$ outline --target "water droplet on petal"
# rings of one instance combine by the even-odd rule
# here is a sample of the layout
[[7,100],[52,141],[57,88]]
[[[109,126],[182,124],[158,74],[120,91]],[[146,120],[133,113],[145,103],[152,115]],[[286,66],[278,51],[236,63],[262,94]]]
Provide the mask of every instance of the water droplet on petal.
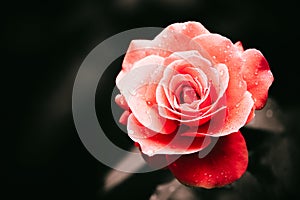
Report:
[[257,86],[258,85],[258,81],[255,81],[255,85]]
[[212,56],[213,59],[216,59],[216,56]]
[[257,68],[254,74],[257,75],[258,75],[258,70]]
[[208,173],[204,173],[205,177],[207,174]]
[[240,106],[240,103],[239,103],[234,106],[237,108]]
[[150,101],[146,101],[147,105],[151,105],[153,103]]
[[187,26],[186,28],[186,25],[183,25],[182,29],[185,30],[186,30]]
[[220,75],[223,76],[224,74],[224,70],[220,70]]

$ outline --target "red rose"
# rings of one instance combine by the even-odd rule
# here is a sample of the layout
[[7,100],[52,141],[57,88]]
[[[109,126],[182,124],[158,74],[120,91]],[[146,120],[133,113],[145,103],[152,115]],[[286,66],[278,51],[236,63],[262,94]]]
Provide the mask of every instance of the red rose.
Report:
[[[273,77],[266,59],[258,50],[254,49],[243,50],[242,44],[238,42],[234,44],[228,39],[220,35],[211,33],[199,23],[194,22],[172,24],[165,29],[153,40],[135,40],[131,42],[124,59],[121,71],[117,77],[116,82],[121,94],[116,97],[116,102],[125,110],[120,119],[120,123],[127,124],[128,134],[131,139],[139,144],[142,153],[151,156],[161,154],[166,155],[166,160],[172,160],[173,155],[182,155],[168,167],[176,178],[184,184],[207,188],[226,185],[240,178],[247,168],[248,160],[248,155],[245,141],[239,130],[254,117],[254,111],[263,107],[267,99],[269,87],[273,81]],[[196,152],[200,152],[210,147],[210,145],[214,145],[211,151],[204,158],[200,158]],[[219,139],[215,145],[211,142]]]

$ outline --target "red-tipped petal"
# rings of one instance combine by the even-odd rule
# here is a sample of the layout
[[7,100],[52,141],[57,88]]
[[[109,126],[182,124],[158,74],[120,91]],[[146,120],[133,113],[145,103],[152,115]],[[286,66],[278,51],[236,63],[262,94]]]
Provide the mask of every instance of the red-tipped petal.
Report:
[[131,114],[128,119],[128,123],[127,128],[129,137],[135,142],[139,143],[141,150],[145,155],[151,156],[159,154],[184,154],[193,153],[199,151],[204,148],[208,146],[210,142],[210,138],[205,136],[201,137],[184,137],[179,134],[181,133],[167,134],[161,134],[150,130],[139,123],[135,117]]
[[[199,158],[198,153],[188,155],[184,155],[170,165],[169,164],[169,168],[176,178],[181,182],[187,185],[206,188],[211,188],[224,186],[233,182],[240,178],[246,170],[248,163],[248,153],[245,141],[241,133],[237,132],[224,137],[220,137],[216,144],[213,148],[211,152],[203,158]],[[167,159],[171,159],[172,156],[167,155]]]
[[243,62],[244,60],[242,71],[244,79],[247,83],[247,89],[251,94],[252,92],[252,96],[255,101],[255,105],[256,109],[261,109],[265,104],[268,97],[268,90],[274,79],[269,67],[268,63],[264,57],[261,53],[261,52],[255,49],[248,49],[242,54]]

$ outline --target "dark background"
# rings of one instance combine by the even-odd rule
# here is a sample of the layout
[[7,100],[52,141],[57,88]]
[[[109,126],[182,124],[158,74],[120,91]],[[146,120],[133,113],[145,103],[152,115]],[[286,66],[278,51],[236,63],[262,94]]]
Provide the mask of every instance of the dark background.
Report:
[[[255,198],[278,199],[297,196],[296,189],[299,165],[299,126],[297,126],[299,106],[297,95],[300,89],[298,81],[298,48],[299,43],[298,14],[297,6],[294,1],[249,0],[245,1],[197,0],[143,0],[82,1],[75,0],[71,1],[12,1],[7,5],[2,5],[2,36],[1,47],[3,51],[2,67],[3,109],[3,140],[2,182],[5,186],[3,195],[9,195],[6,199],[23,198],[51,199],[56,198],[81,199],[148,199],[155,189],[156,185],[169,179],[170,173],[164,170],[146,174],[134,175],[109,193],[102,192],[105,175],[110,169],[99,162],[90,155],[80,141],[73,122],[71,106],[72,89],[76,74],[82,62],[91,50],[102,41],[115,34],[133,28],[150,26],[165,27],[172,23],[190,21],[199,21],[210,31],[224,35],[234,42],[241,40],[245,48],[256,48],[262,51],[269,63],[275,79],[268,95],[278,103],[281,113],[278,118],[285,128],[283,133],[279,135],[268,131],[259,131],[248,129],[244,131],[250,154],[249,172],[257,181],[249,183],[244,179],[239,182],[242,186],[217,190],[194,190],[201,199],[231,199],[251,199]],[[108,87],[105,91],[98,91],[102,96],[97,98],[97,109],[99,113],[110,115],[103,98],[109,95],[109,87],[113,87],[114,79],[120,69],[121,57],[109,69],[103,84]],[[116,137],[123,133],[107,118],[100,123],[106,124],[113,141],[125,148],[132,144],[124,136]]]

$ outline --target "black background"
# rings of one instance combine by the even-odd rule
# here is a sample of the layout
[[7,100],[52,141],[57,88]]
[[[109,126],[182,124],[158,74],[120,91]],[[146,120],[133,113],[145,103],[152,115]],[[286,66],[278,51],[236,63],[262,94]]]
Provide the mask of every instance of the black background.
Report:
[[[65,198],[72,199],[119,199],[123,198],[148,199],[158,183],[165,181],[170,174],[164,171],[135,175],[109,194],[102,192],[104,176],[109,169],[91,156],[83,146],[78,136],[73,122],[71,106],[72,87],[78,69],[89,52],[100,42],[113,35],[132,28],[151,26],[165,27],[174,22],[199,21],[210,31],[224,35],[234,42],[241,40],[245,48],[256,48],[262,51],[269,63],[275,78],[269,94],[279,104],[283,115],[280,119],[287,129],[280,137],[268,132],[251,135],[244,131],[250,150],[256,153],[250,157],[249,171],[259,180],[252,194],[241,195],[236,198],[250,199],[262,197],[266,199],[297,196],[296,187],[298,175],[298,156],[300,152],[297,148],[299,139],[298,117],[299,105],[297,96],[300,89],[298,81],[298,48],[299,44],[298,11],[295,2],[290,0],[282,1],[260,0],[243,1],[167,0],[143,0],[82,1],[74,0],[72,1],[12,1],[7,5],[2,5],[3,15],[1,48],[4,50],[2,62],[3,114],[3,143],[2,158],[4,192],[10,199],[27,197],[41,199]],[[114,124],[107,119],[103,119],[114,141],[125,148],[131,144],[124,136],[119,138],[115,135],[122,134],[118,128],[109,126]],[[114,78],[120,69],[121,59],[117,59],[105,75],[110,78],[105,79],[103,84],[113,87]],[[262,167],[257,161],[268,151],[272,152],[272,158],[267,159],[267,165]],[[97,97],[97,112],[110,114],[103,104],[101,98]],[[204,199],[220,193],[218,189],[199,193]],[[274,162],[282,162],[287,164],[280,168],[279,172],[274,174]],[[104,91],[104,96],[109,95],[109,91]]]

